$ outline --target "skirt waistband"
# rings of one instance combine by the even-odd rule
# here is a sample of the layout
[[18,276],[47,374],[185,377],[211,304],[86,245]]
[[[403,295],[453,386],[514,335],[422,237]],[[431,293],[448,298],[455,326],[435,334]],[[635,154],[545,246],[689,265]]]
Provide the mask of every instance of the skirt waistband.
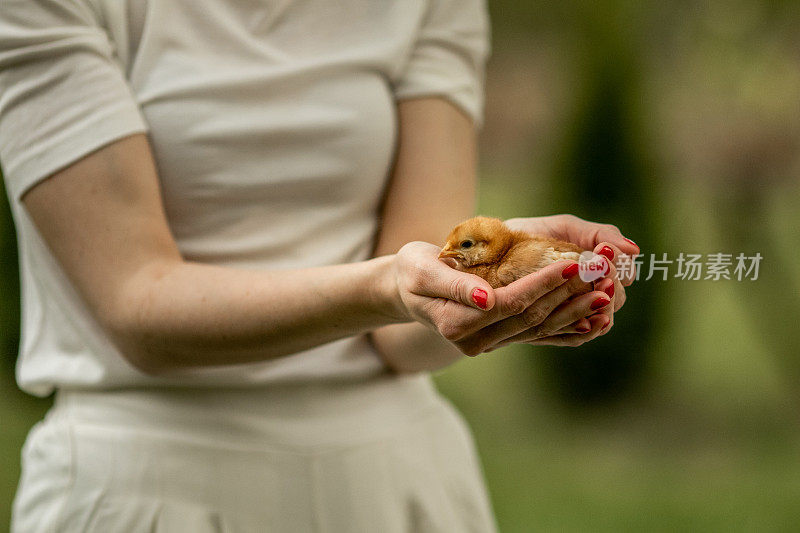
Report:
[[262,388],[169,388],[106,390],[59,389],[49,417],[65,419],[72,423],[151,434],[174,435],[186,438],[246,445],[282,445],[294,447],[312,447],[345,445],[385,437],[404,425],[417,419],[426,411],[444,403],[428,375],[401,377],[385,375],[365,382],[338,382],[270,385]]

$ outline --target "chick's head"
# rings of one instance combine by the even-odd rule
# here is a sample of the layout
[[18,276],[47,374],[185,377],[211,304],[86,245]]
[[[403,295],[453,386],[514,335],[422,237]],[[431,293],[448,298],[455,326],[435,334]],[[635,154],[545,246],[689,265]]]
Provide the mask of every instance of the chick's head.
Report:
[[439,259],[452,258],[462,267],[469,267],[482,264],[489,264],[498,261],[505,253],[509,247],[514,233],[499,219],[479,216],[470,219],[460,224],[453,229],[439,255]]

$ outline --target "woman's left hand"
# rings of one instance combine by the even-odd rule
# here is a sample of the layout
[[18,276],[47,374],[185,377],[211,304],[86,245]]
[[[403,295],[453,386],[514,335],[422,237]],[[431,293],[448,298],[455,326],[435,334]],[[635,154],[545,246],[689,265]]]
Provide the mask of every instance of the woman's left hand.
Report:
[[[548,337],[527,341],[531,344],[542,345],[577,346],[609,331],[613,325],[615,312],[623,306],[626,298],[625,287],[631,285],[635,278],[633,258],[640,253],[639,247],[631,240],[624,237],[616,226],[591,222],[572,215],[555,215],[542,217],[518,218],[506,220],[506,225],[512,229],[534,234],[541,234],[574,243],[582,248],[604,256],[612,263],[605,276],[594,283],[594,289],[607,293],[613,302],[592,316],[579,320]],[[622,279],[617,274],[617,268],[625,264]],[[515,342],[524,342],[524,334],[520,334]],[[566,301],[564,307],[570,304]]]

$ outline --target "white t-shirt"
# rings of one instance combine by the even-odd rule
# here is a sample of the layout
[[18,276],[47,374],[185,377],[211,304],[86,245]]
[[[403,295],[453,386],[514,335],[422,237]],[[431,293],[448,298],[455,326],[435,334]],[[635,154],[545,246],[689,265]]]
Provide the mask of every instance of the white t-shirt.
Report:
[[451,101],[481,125],[483,69],[490,48],[486,0],[204,0],[3,0],[0,12],[0,162],[17,227],[21,262],[23,325],[17,379],[22,389],[43,396],[56,387],[109,387],[161,385],[244,385],[268,382],[363,377],[382,372],[383,366],[364,336],[352,337],[269,362],[188,371],[171,379],[146,376],[129,365],[91,315],[49,251],[19,200],[32,185],[102,146],[136,132],[147,131],[155,154],[169,224],[185,259],[243,269],[295,268],[351,262],[367,259],[377,230],[378,208],[396,142],[395,99],[437,94]]

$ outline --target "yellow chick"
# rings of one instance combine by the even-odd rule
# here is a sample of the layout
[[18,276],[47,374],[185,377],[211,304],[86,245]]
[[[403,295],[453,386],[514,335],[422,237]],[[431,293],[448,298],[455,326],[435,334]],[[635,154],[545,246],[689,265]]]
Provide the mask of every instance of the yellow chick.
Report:
[[584,250],[574,244],[545,236],[533,235],[520,231],[510,230],[501,219],[479,216],[461,223],[453,229],[438,257],[444,259],[457,270],[477,275],[486,280],[494,288],[507,285],[558,260],[567,259],[577,261]]

